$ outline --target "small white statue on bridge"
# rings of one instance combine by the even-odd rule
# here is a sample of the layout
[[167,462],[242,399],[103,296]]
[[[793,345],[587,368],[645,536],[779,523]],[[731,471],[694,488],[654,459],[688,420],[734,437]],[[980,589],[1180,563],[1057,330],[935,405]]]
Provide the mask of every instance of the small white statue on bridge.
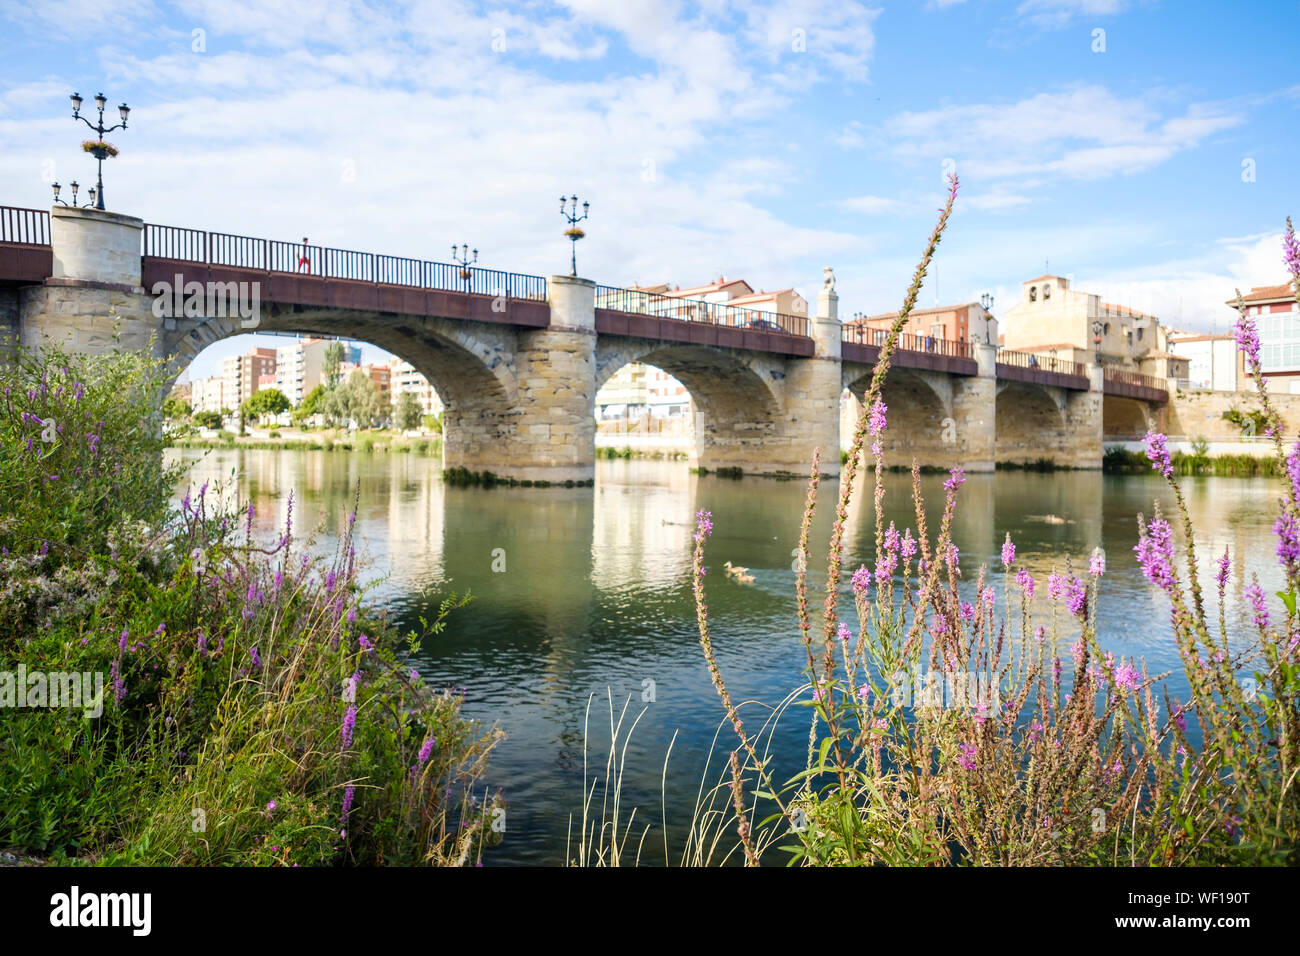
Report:
[[826,265],[823,269],[824,274],[823,291],[828,292],[834,292],[836,287],[835,278],[832,267]]

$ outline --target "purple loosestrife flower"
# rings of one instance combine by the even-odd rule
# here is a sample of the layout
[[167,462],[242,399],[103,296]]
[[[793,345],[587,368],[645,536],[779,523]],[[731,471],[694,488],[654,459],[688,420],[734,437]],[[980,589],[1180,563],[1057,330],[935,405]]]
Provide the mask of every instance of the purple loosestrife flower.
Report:
[[1001,559],[1004,566],[1009,567],[1014,564],[1016,556],[1016,548],[1011,538],[1009,533],[1007,533],[1001,549]]
[[340,835],[346,837],[346,829],[347,823],[353,804],[355,792],[355,788],[353,784],[348,784],[345,791],[340,821],[341,828]]
[[694,539],[697,544],[701,543],[704,539],[711,535],[713,528],[712,517],[711,512],[702,510],[696,513],[697,525],[697,529],[694,535]]
[[985,587],[982,593],[982,598],[986,606],[990,609],[994,607],[996,599],[995,592],[992,587]]
[[249,650],[249,654],[252,662],[255,669],[261,669],[262,663],[256,647],[251,647]]
[[851,639],[852,635],[850,630],[846,624],[842,622],[839,622],[837,630],[837,635],[841,641],[847,644]]
[[341,749],[345,750],[351,747],[356,723],[356,706],[353,704],[348,707],[345,713],[341,729]]
[[1146,531],[1134,548],[1144,575],[1153,583],[1169,592],[1175,585],[1173,562],[1172,531],[1167,521],[1159,517],[1155,517],[1147,524]]
[[1016,583],[1021,587],[1028,598],[1032,599],[1034,595],[1035,585],[1035,580],[1024,567],[1020,567],[1016,573]]
[[955,467],[950,470],[950,478],[944,481],[944,488],[949,492],[955,492],[961,487],[964,482],[964,469],[960,467]]
[[1072,579],[1068,589],[1067,605],[1071,613],[1077,617],[1082,617],[1086,609],[1086,589],[1082,580],[1076,577]]
[[974,770],[976,766],[975,760],[978,750],[977,744],[971,743],[964,743],[960,745],[960,753],[958,760],[960,766],[967,770]]
[[1048,585],[1048,591],[1051,598],[1058,600],[1062,597],[1065,588],[1066,578],[1053,572],[1049,574]]
[[900,554],[903,561],[907,563],[917,552],[917,542],[913,539],[910,528],[905,530],[904,536],[900,545]]
[[1288,510],[1284,510],[1273,525],[1273,530],[1278,539],[1276,553],[1281,563],[1290,571],[1294,571],[1297,563],[1300,559],[1300,536],[1297,532],[1297,525],[1295,515]]
[[1126,689],[1136,691],[1139,685],[1141,678],[1140,672],[1129,662],[1124,662],[1115,672],[1115,682],[1117,686]]
[[374,645],[365,634],[361,634],[358,639],[361,649],[366,652],[370,652],[374,650]]
[[1253,580],[1251,584],[1246,588],[1245,594],[1254,612],[1254,625],[1261,631],[1267,629],[1269,622],[1269,614],[1267,610],[1264,591],[1259,585],[1257,580]]
[[1223,555],[1219,560],[1217,566],[1216,581],[1219,592],[1221,593],[1225,590],[1230,568],[1230,558],[1228,549],[1225,545],[1225,550]]
[[129,629],[124,629],[120,635],[119,644],[119,650],[124,653],[127,649],[129,633]]
[[968,602],[960,602],[960,615],[963,620],[970,621],[975,617],[976,610],[974,605]]
[[1246,354],[1251,370],[1260,368],[1260,340],[1253,320],[1243,311],[1238,317],[1234,326],[1234,335],[1238,349]]
[[435,738],[430,737],[424,741],[418,755],[418,762],[421,767],[428,762],[432,753],[435,743]]
[[871,577],[871,573],[867,567],[864,565],[859,567],[854,573],[852,579],[852,584],[855,595],[864,598],[868,595]]
[[869,430],[872,437],[878,439],[887,427],[887,407],[878,397],[870,409],[869,420]]
[[1173,473],[1171,457],[1166,444],[1166,436],[1158,432],[1148,431],[1144,437],[1146,455],[1152,463],[1152,468],[1168,479]]
[[1106,567],[1105,554],[1100,548],[1096,548],[1092,553],[1090,560],[1089,572],[1092,576],[1097,577],[1104,575]]

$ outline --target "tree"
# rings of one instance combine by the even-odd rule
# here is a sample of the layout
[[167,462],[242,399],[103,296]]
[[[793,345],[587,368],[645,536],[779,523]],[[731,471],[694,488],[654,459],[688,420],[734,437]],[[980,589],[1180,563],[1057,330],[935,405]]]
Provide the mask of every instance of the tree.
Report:
[[163,413],[165,418],[169,420],[177,420],[187,418],[192,414],[192,409],[190,405],[178,397],[173,395],[165,399],[163,405]]
[[421,407],[414,393],[410,392],[402,392],[396,404],[394,417],[398,428],[404,431],[416,429],[420,427],[423,415]]
[[321,410],[331,422],[345,423],[353,419],[359,428],[369,428],[379,424],[387,417],[389,408],[371,377],[363,371],[357,370],[341,385],[328,391]]
[[221,427],[222,421],[222,416],[220,412],[208,410],[194,413],[193,418],[196,424],[209,429],[216,429]]
[[291,409],[291,404],[285,395],[274,387],[258,390],[243,403],[241,410],[244,416],[256,420],[266,416],[275,416]]
[[293,413],[294,422],[300,425],[312,416],[322,411],[322,407],[328,390],[322,385],[317,385],[303,400]]
[[340,370],[345,354],[344,345],[338,341],[331,341],[325,346],[322,362],[322,369],[326,382],[331,389],[339,384]]
[[424,427],[441,435],[443,423],[441,414],[426,414],[424,417]]

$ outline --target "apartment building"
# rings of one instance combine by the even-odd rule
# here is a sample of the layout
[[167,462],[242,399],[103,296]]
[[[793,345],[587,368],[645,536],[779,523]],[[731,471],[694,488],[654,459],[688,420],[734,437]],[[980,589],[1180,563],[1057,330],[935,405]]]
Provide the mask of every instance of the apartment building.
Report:
[[[307,338],[297,340],[276,350],[275,365],[276,386],[295,407],[323,381],[325,349],[332,340]],[[359,364],[361,355],[360,346],[344,343],[343,364]]]
[[[1260,339],[1261,369],[1263,377],[1275,391],[1295,394],[1300,393],[1300,311],[1293,283],[1288,282],[1275,286],[1255,287],[1242,297],[1246,312],[1253,320]],[[1234,298],[1226,303],[1235,308],[1237,304]]]
[[443,404],[426,377],[420,373],[407,361],[395,357],[388,365],[390,398],[393,404],[397,403],[399,394],[407,392],[413,393],[425,414],[438,415],[443,412]]
[[276,368],[277,350],[268,348],[254,348],[243,354],[231,356],[221,359],[221,377],[224,383],[225,396],[230,402],[229,407],[234,409],[257,392],[264,377],[274,379]]

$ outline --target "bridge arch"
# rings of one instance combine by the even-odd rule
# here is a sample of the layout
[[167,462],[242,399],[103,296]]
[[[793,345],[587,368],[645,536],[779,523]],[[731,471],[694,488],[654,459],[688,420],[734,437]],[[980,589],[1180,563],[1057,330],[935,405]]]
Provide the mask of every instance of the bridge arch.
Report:
[[690,456],[691,466],[712,469],[738,467],[748,470],[766,453],[786,440],[784,425],[784,397],[785,361],[779,357],[715,347],[631,339],[613,340],[599,339],[596,346],[596,389],[600,389],[615,373],[630,363],[640,363],[661,369],[683,384],[695,405],[694,451]]
[[1139,440],[1154,426],[1147,403],[1139,400],[1122,396],[1106,395],[1103,400],[1102,410],[1103,440]]
[[[881,399],[887,407],[888,426],[882,442],[886,466],[910,468],[914,458],[922,467],[947,469],[957,462],[956,446],[960,430],[953,416],[953,390],[950,377],[946,374],[895,366],[888,371],[881,390]],[[845,386],[856,400],[850,406],[858,413],[872,378],[872,369],[860,369],[853,372],[845,367]],[[857,423],[856,416],[846,416],[841,427],[847,430],[842,443],[847,447]]]
[[448,467],[477,459],[514,442],[520,406],[514,366],[515,332],[508,328],[456,322],[434,318],[376,313],[339,312],[311,307],[284,308],[273,305],[265,309],[256,327],[242,327],[237,318],[213,317],[189,320],[168,331],[164,344],[178,374],[207,346],[232,336],[261,333],[316,335],[364,341],[406,360],[429,381],[443,403],[443,435],[444,465]]
[[1020,381],[999,381],[996,395],[994,455],[999,464],[1025,465],[1050,460],[1060,466],[1074,461],[1067,427],[1066,396],[1061,388]]

